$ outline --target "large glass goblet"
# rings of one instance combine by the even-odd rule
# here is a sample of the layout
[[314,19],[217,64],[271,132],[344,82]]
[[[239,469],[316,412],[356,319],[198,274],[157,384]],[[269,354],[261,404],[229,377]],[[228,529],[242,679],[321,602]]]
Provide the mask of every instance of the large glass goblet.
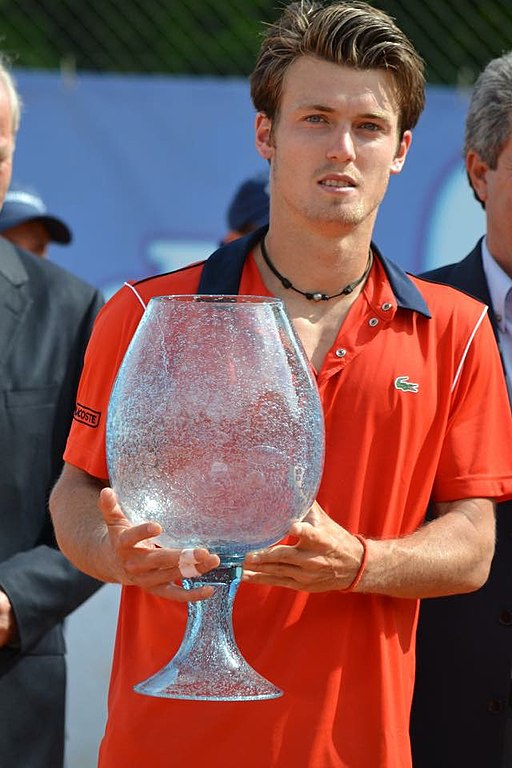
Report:
[[190,295],[153,297],[148,305],[119,370],[109,404],[107,422],[107,456],[110,481],[128,518],[135,524],[150,520],[158,522],[164,530],[159,538],[161,545],[182,549],[205,547],[220,556],[220,567],[202,576],[183,579],[186,589],[205,584],[214,586],[213,597],[189,605],[187,626],[181,647],[166,667],[134,688],[138,693],[178,699],[241,700],[274,698],[283,692],[261,676],[243,658],[233,635],[232,608],[246,553],[277,543],[287,532],[292,522],[302,518],[315,500],[323,465],[324,443],[323,417],[318,391],[307,360],[280,299],[260,297]]

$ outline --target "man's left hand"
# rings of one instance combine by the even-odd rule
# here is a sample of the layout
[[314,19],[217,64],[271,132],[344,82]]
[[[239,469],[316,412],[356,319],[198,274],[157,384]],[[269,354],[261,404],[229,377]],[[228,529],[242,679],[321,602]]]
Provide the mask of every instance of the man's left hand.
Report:
[[307,592],[320,592],[345,589],[354,581],[362,561],[364,547],[358,539],[332,520],[322,509],[316,501],[304,519],[291,527],[289,535],[296,539],[296,543],[289,545],[280,544],[247,555],[244,565],[244,581],[261,584],[286,587]]

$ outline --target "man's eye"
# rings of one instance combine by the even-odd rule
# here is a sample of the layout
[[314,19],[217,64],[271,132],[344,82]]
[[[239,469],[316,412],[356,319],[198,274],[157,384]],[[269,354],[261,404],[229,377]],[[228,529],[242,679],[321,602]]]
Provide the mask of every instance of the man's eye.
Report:
[[366,122],[360,125],[360,126],[363,130],[367,130],[373,132],[377,132],[381,130],[381,126],[378,124],[371,122]]
[[318,123],[322,123],[326,121],[325,117],[321,115],[316,114],[314,115],[310,115],[305,118],[307,122]]

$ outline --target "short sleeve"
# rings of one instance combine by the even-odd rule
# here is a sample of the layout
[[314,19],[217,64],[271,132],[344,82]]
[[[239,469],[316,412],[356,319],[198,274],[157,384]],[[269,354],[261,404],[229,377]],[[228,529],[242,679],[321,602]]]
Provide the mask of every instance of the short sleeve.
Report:
[[105,450],[105,435],[107,408],[115,378],[131,339],[144,312],[143,306],[131,288],[127,284],[104,306],[97,317],[85,356],[83,370],[78,389],[73,419],[64,455],[65,461],[101,479],[108,479],[108,474]]
[[486,497],[502,501],[512,497],[512,465],[510,447],[512,443],[512,416],[500,357],[490,322],[486,312],[476,319],[474,326],[467,329],[465,345],[455,368],[455,375],[452,385],[450,411],[433,490],[433,501],[445,501],[474,497]]

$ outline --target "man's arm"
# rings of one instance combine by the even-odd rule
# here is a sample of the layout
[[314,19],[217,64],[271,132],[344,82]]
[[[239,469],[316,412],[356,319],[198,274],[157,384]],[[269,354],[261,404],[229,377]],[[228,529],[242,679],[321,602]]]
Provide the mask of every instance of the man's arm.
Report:
[[[59,546],[68,559],[82,571],[103,581],[138,586],[154,595],[179,601],[196,601],[212,595],[212,587],[203,587],[192,590],[186,590],[174,583],[182,578],[178,563],[181,550],[161,547],[151,540],[162,532],[160,525],[152,521],[136,526],[132,525],[123,513],[112,490],[106,487],[106,483],[67,463],[50,497],[50,509]],[[220,559],[203,548],[196,548],[194,552],[197,570],[202,574],[218,566]]]
[[[367,559],[364,571],[354,591],[407,598],[425,598],[474,591],[483,585],[487,579],[494,550],[495,527],[494,504],[490,499],[466,499],[436,505],[438,517],[413,533],[400,539],[382,540],[366,539]],[[303,522],[294,524],[290,532],[298,541],[292,546],[279,545],[248,556],[245,565],[244,580],[251,582],[283,586],[310,592],[349,589],[359,572],[365,548],[361,541],[336,523],[315,503]]]

